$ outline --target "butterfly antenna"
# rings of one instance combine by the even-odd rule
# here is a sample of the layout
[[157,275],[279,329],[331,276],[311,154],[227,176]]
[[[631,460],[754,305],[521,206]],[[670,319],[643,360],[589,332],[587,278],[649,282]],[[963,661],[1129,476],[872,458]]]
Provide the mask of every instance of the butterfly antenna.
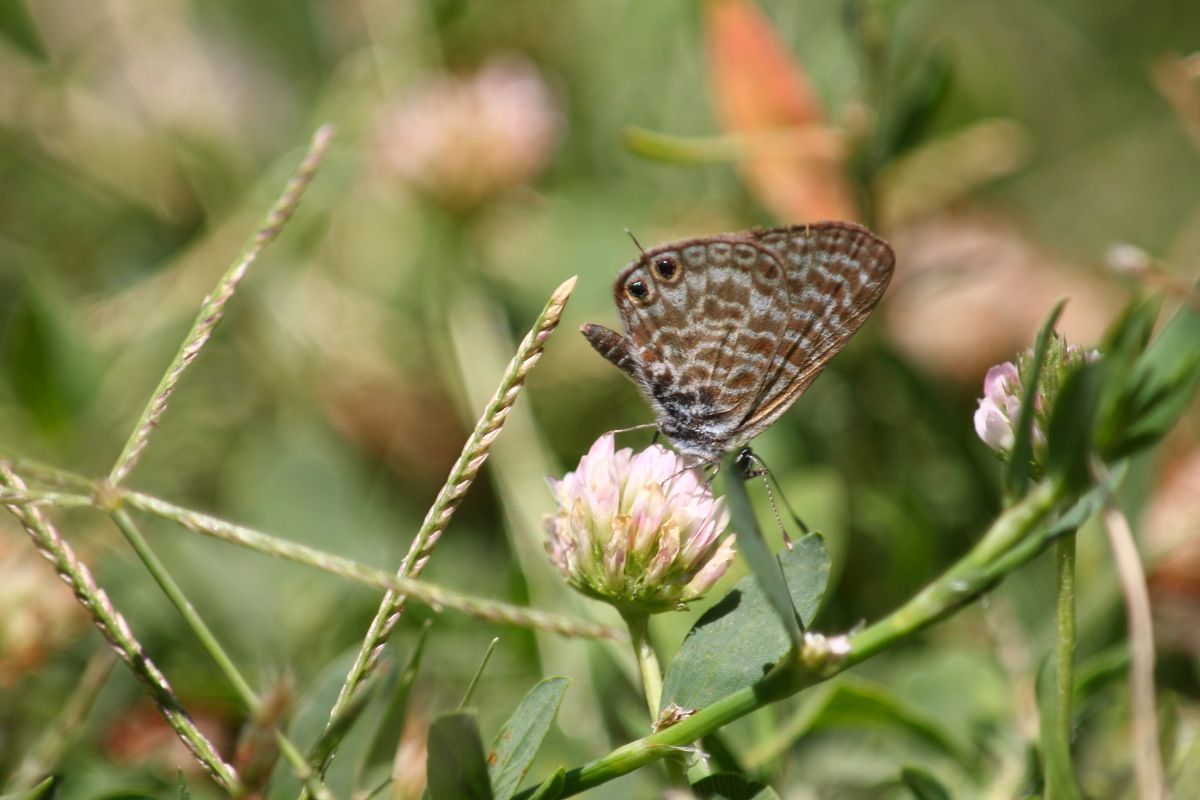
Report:
[[784,506],[789,515],[800,529],[803,534],[807,535],[811,532],[809,528],[792,506],[786,495],[783,491],[773,473],[768,473],[768,477],[775,483]]
[[[793,549],[793,544],[782,521],[771,486],[770,480],[775,478],[763,460],[755,454],[748,447],[741,450],[736,459],[736,463],[741,471],[742,478],[746,480],[758,477],[762,477],[772,511],[789,552]],[[785,506],[805,535],[810,530],[796,514],[781,491],[780,496],[784,499]]]
[[641,253],[644,255],[645,251],[629,228],[626,228],[625,231],[627,233]]

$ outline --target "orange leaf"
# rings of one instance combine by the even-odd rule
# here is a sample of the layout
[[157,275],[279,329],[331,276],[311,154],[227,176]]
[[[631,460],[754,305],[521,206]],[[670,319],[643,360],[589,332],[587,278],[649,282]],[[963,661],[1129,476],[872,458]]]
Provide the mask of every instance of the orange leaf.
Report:
[[801,66],[796,62],[762,11],[749,0],[709,0],[706,6],[706,21],[710,92],[719,121],[727,132],[745,137],[748,153],[740,168],[747,187],[766,208],[788,223],[824,219],[854,219],[858,216],[842,166],[844,155],[839,133],[825,124],[823,109]]

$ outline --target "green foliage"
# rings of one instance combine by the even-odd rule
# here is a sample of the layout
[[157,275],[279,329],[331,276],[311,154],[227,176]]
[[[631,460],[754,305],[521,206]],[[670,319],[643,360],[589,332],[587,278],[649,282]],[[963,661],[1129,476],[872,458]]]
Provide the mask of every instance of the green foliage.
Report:
[[77,417],[89,401],[94,391],[93,367],[85,347],[61,312],[50,307],[42,291],[30,286],[10,313],[1,364],[13,395],[32,421],[47,434],[57,437],[69,434]]
[[901,778],[903,784],[911,793],[914,800],[949,800],[952,796],[940,782],[933,775],[926,771],[915,767],[906,767],[903,772]]
[[955,738],[946,724],[906,702],[885,687],[862,681],[841,681],[824,697],[819,709],[809,713],[809,721],[803,732],[807,734],[852,729],[872,730],[880,733],[887,732],[901,733],[967,766],[974,764],[974,756],[966,746]]
[[1151,308],[1144,304],[1133,309],[1109,335],[1109,345],[1112,357],[1097,430],[1097,449],[1108,461],[1126,458],[1161,441],[1193,398],[1200,374],[1200,312],[1188,305],[1182,306],[1157,337],[1147,343],[1150,328],[1153,323]]
[[487,759],[493,793],[497,800],[507,800],[512,797],[522,781],[548,732],[564,696],[569,683],[568,679],[559,677],[544,679],[528,693],[497,735]]
[[[793,59],[804,108],[771,108],[762,131],[728,131],[712,72],[713,12],[739,3],[355,4],[117,4],[57,0],[50,14],[31,2],[0,2],[0,422],[7,523],[0,527],[0,782],[5,799],[143,797],[215,800],[244,790],[273,799],[420,797],[427,768],[430,797],[659,797],[668,783],[707,798],[839,797],[973,800],[1045,791],[1047,775],[1084,776],[1089,797],[1119,797],[1135,781],[1127,614],[1095,516],[1109,502],[1128,510],[1166,617],[1173,574],[1155,559],[1171,534],[1152,527],[1195,445],[1200,315],[1180,280],[1195,264],[1186,223],[1200,206],[1200,156],[1184,133],[1196,127],[1194,82],[1175,53],[1193,50],[1200,4],[1000,4],[747,1]],[[788,413],[753,443],[801,510],[829,539],[808,535],[779,555],[757,483],[729,493],[744,558],[709,597],[652,624],[673,723],[652,734],[628,647],[547,632],[511,607],[612,624],[567,589],[544,560],[545,475],[561,475],[601,432],[651,420],[629,385],[574,332],[583,321],[615,325],[610,282],[640,242],[801,221],[759,182],[766,175],[825,198],[830,175],[846,180],[856,213],[897,246],[898,274],[879,311]],[[1063,288],[1072,297],[1060,329],[1084,347],[1127,297],[1138,296],[1097,347],[1104,356],[1065,377],[1049,420],[1044,477],[1031,469],[1028,424],[1018,426],[1017,457],[1001,470],[970,428],[985,365],[1015,358]],[[377,617],[388,584],[436,498],[464,485],[462,468],[443,486],[492,392],[511,400],[518,388],[500,377],[556,285],[580,275],[562,325],[527,378],[502,432],[483,424],[476,437],[492,446],[479,480],[427,518],[453,520],[414,555],[424,582],[456,595],[417,596]],[[457,85],[513,54],[531,71],[505,99],[544,84],[552,104],[539,158],[504,136],[536,114],[436,131],[438,106],[425,107],[403,137],[387,124],[427,85]],[[1067,533],[1078,536],[1078,629],[1070,745],[1051,752],[1031,736],[1036,666],[1056,645],[1054,580],[1042,552]],[[1158,644],[1162,750],[1175,797],[1198,781],[1196,651],[1166,636]],[[302,204],[255,226],[295,169],[310,129],[329,120],[339,131]],[[187,626],[111,522],[126,513],[215,641]],[[134,636],[111,679],[77,692],[78,674],[108,644],[95,630]],[[227,299],[217,282],[242,243],[281,233]],[[1119,240],[1170,259],[1117,278],[1097,258]],[[185,349],[179,375],[167,367],[206,295],[223,302],[221,324]],[[389,629],[355,691],[345,689],[368,630]],[[276,759],[265,787],[222,782],[262,754]],[[424,177],[396,164],[431,143],[449,157]],[[138,421],[163,374],[180,378],[165,413]],[[133,432],[147,444],[130,474],[105,482]],[[237,752],[253,730],[280,751]],[[645,447],[645,431],[620,433],[619,446]],[[773,72],[762,95],[797,87]],[[567,686],[571,679],[571,719],[555,719]],[[748,160],[758,147],[772,157],[760,175]],[[153,669],[169,688],[146,692]]]
[[769,550],[750,505],[745,489],[743,476],[739,474],[738,457],[726,458],[728,470],[725,484],[730,513],[734,527],[738,532],[739,551],[749,565],[754,574],[763,597],[776,615],[792,647],[798,649],[800,645],[804,620],[812,617],[801,615],[792,598],[793,588],[786,579],[778,560]]
[[1094,432],[1102,390],[1106,383],[1107,362],[1100,361],[1093,363],[1085,363],[1070,373],[1059,390],[1046,434],[1047,440],[1046,472],[1074,492],[1086,488],[1091,478],[1091,465],[1089,461],[1093,453]]
[[[758,682],[789,649],[790,641],[781,624],[775,604],[768,601],[758,574],[743,579],[719,601],[701,616],[666,669],[660,711],[672,704],[684,709],[702,708]],[[770,563],[786,582],[788,609],[807,624],[814,618],[824,595],[829,572],[829,559],[820,534],[810,534],[795,541],[794,549],[781,551]]]
[[760,783],[753,782],[735,773],[719,773],[708,776],[693,784],[691,788],[694,794],[702,800],[778,800],[778,796],[771,788]]
[[492,793],[480,734],[474,713],[456,712],[434,719],[429,728],[427,771],[430,800],[492,800]]

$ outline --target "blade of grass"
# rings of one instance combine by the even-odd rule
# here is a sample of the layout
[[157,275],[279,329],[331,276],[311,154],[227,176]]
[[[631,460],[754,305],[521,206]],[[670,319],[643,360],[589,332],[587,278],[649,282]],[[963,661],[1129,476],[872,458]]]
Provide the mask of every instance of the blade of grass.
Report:
[[116,498],[149,513],[172,520],[191,530],[270,555],[298,562],[390,593],[409,597],[439,610],[450,608],[485,622],[509,624],[549,631],[560,635],[622,639],[621,631],[592,623],[567,619],[553,614],[447,590],[439,586],[365,566],[352,560],[176,506],[163,500],[139,492],[120,491]]
[[484,671],[494,652],[499,641],[499,637],[495,637],[490,642],[487,649],[460,702],[458,708],[459,711],[466,710],[472,698]]
[[[555,291],[531,330],[522,341],[499,385],[468,439],[446,482],[427,515],[397,573],[399,578],[415,578],[420,573],[462,499],[470,488],[520,391],[528,374],[540,357],[546,340],[556,328],[577,279],[572,277]],[[376,665],[384,645],[402,613],[407,596],[403,591],[389,590],[381,602],[330,715],[335,717]]]
[[726,477],[724,488],[734,529],[737,533],[737,547],[750,566],[762,590],[779,619],[789,639],[793,651],[800,651],[803,633],[781,566],[769,549],[759,528],[749,501],[743,478],[738,467],[738,459],[735,455],[727,458],[724,466]]
[[122,483],[136,464],[150,437],[166,410],[168,401],[186,368],[193,362],[210,337],[223,315],[226,306],[244,275],[268,244],[275,239],[295,210],[303,194],[327,152],[334,133],[333,126],[325,125],[315,133],[307,153],[297,170],[239,256],[220,279],[212,292],[206,297],[189,333],[151,397],[108,476],[108,481],[113,487]]
[[[17,518],[44,557],[53,564],[60,577],[69,585],[99,630],[118,656],[144,685],[158,710],[186,747],[219,785],[232,794],[239,795],[242,790],[240,779],[233,767],[223,760],[215,747],[198,729],[187,714],[162,673],[148,656],[138,640],[134,637],[126,620],[112,605],[106,593],[98,586],[89,570],[36,506],[8,505],[9,509]],[[20,492],[26,487],[7,465],[0,465],[0,484]]]
[[1130,527],[1123,513],[1110,502],[1105,505],[1103,517],[1125,602],[1131,657],[1130,670],[1134,766],[1139,800],[1162,800],[1166,797],[1156,709],[1154,672],[1155,654],[1149,598],[1144,571]]

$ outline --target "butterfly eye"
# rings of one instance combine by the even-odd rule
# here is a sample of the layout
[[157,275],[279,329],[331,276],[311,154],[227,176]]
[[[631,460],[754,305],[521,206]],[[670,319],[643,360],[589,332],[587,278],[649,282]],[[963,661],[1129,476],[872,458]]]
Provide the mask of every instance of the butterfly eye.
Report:
[[677,273],[678,267],[674,259],[668,258],[661,258],[655,261],[654,267],[657,273],[663,280],[669,280]]
[[638,279],[627,284],[626,288],[629,295],[636,299],[644,299],[649,293],[649,289],[644,280]]

